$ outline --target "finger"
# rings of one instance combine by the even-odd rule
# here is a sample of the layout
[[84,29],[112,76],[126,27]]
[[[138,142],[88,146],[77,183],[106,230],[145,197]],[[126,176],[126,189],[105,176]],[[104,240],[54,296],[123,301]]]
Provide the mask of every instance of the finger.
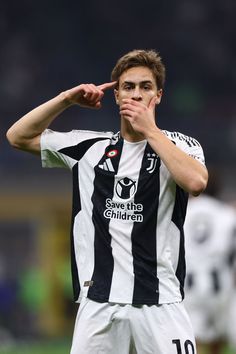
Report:
[[102,105],[100,101],[99,101],[95,103],[94,107],[95,109],[99,109],[103,106]]
[[91,84],[88,84],[86,88],[88,88],[87,89],[84,95],[83,95],[86,100],[88,100],[91,105],[93,105],[97,102],[101,100],[104,95],[104,93],[103,91],[98,89],[95,85]]
[[133,117],[125,114],[123,114],[122,117],[123,118],[128,121],[132,124],[133,122]]
[[128,104],[132,106],[133,107],[137,107],[141,108],[141,107],[145,108],[146,107],[145,104],[139,101],[132,99],[122,99],[122,104]]
[[133,112],[128,109],[120,109],[120,114],[123,116],[127,116],[132,117],[133,116]]
[[112,81],[114,82],[105,83],[98,86],[96,87],[99,89],[103,91],[107,90],[108,89],[115,88],[117,84],[117,81]]
[[83,95],[83,97],[90,101],[91,102],[95,102],[99,100],[101,100],[104,95],[105,94],[101,91],[102,92],[98,91],[100,92],[96,91],[91,91],[93,92],[88,92]]
[[101,97],[100,97],[98,98],[97,98],[92,101],[91,100],[89,101],[90,105],[95,107],[96,108],[100,108],[101,106]]
[[138,110],[136,106],[128,103],[125,103],[120,106],[120,110],[127,110],[135,112],[138,112]]
[[87,102],[85,106],[86,107],[93,109],[100,109],[102,106],[101,101],[97,101],[93,102]]
[[86,92],[87,96],[95,96],[104,95],[103,91],[99,90],[95,85],[91,84],[87,84],[86,87],[85,94]]

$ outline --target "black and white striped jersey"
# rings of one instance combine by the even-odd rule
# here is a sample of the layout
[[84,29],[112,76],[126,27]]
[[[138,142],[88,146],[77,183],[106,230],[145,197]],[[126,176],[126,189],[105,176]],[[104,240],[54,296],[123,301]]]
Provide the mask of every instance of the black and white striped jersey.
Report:
[[[182,301],[185,273],[184,234],[183,229],[188,195],[174,181],[166,167],[149,145],[146,140],[134,143],[126,142],[119,133],[84,131],[75,130],[65,133],[55,132],[48,129],[41,136],[42,163],[44,167],[67,167],[73,171],[73,204],[71,238],[72,264],[72,274],[75,300],[79,301],[84,296],[99,302],[106,302],[140,304],[158,304]],[[204,158],[202,148],[196,140],[179,133],[162,132],[181,149],[204,164]]]

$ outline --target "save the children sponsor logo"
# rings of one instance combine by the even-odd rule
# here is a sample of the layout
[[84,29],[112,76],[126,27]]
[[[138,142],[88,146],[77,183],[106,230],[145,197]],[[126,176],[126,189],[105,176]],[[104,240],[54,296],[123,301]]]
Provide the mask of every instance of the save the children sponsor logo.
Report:
[[115,191],[119,198],[124,199],[128,199],[132,197],[135,194],[136,190],[136,181],[133,180],[127,177],[124,178],[119,180],[118,180],[116,184]]
[[136,192],[137,188],[137,181],[131,179],[127,177],[123,177],[125,178],[117,179],[115,186],[115,192],[114,199],[108,198],[106,199],[105,210],[103,214],[105,218],[110,219],[114,219],[124,221],[139,222],[143,222],[143,205],[140,203],[135,203],[132,199]]

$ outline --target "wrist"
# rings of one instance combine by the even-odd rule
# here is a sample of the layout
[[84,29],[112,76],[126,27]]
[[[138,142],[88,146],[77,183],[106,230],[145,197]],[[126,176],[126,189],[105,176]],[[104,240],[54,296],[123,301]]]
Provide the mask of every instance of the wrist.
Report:
[[155,139],[162,134],[162,131],[156,126],[154,127],[153,127],[146,132],[145,136],[146,140],[150,140]]
[[57,97],[60,102],[63,106],[65,108],[67,108],[73,105],[73,101],[72,103],[67,93],[67,91],[64,91],[60,93]]

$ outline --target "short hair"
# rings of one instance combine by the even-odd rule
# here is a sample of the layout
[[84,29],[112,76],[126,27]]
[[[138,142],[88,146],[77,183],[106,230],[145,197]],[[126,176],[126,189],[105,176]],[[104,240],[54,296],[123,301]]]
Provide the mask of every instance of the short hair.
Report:
[[117,62],[111,73],[111,81],[118,81],[123,72],[133,67],[143,66],[149,68],[153,74],[156,80],[157,88],[161,90],[164,86],[165,80],[165,67],[159,54],[159,53],[152,49],[150,50],[145,50],[135,49],[122,56]]

